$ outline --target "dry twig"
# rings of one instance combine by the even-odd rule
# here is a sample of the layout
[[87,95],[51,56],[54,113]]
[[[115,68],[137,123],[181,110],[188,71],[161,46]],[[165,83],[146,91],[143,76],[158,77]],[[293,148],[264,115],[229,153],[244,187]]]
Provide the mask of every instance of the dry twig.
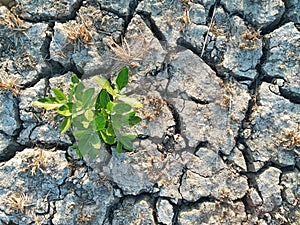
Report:
[[16,78],[9,78],[8,75],[6,75],[2,73],[0,73],[0,89],[5,90],[7,90],[11,92],[15,96],[20,94],[20,87],[18,83],[18,79]]
[[14,192],[10,194],[9,193],[8,197],[4,203],[9,207],[11,211],[15,212],[19,211],[23,213],[25,212],[26,207],[28,207],[32,205],[32,199],[27,196],[27,195],[22,193],[22,194],[15,192]]
[[32,160],[29,166],[31,167],[31,174],[34,175],[36,174],[37,169],[41,169],[41,167],[43,167],[46,163],[46,158],[43,150],[40,150],[37,156],[35,155],[34,155]]
[[200,55],[201,59],[204,53],[205,48],[208,38],[209,33],[211,29],[214,24],[214,20],[216,9],[216,5],[218,4],[215,4],[214,7],[213,12],[210,23],[207,33],[206,33],[202,48],[202,50]]
[[140,61],[144,59],[146,56],[150,48],[150,41],[147,41],[146,38],[137,38],[134,43],[135,44],[129,44],[126,39],[126,38],[123,39],[121,45],[117,44],[111,37],[107,43],[107,44],[111,50],[114,54],[116,60],[130,64],[132,66],[137,66],[135,61]]
[[7,37],[14,37],[14,42],[16,47],[18,44],[18,37],[20,34],[23,35],[29,39],[30,39],[26,33],[26,32],[30,27],[24,24],[24,22],[16,15],[15,15],[9,11],[6,11],[8,12],[4,15],[1,15],[0,18],[0,22],[4,25],[9,29],[10,33]]
[[70,24],[69,26],[65,26],[66,31],[67,29],[68,36],[67,34],[67,39],[73,43],[74,45],[78,47],[81,44],[87,44],[91,42],[92,38],[92,37],[89,31],[90,27],[88,24],[87,20],[80,14],[78,14],[78,16],[80,19],[80,23]]

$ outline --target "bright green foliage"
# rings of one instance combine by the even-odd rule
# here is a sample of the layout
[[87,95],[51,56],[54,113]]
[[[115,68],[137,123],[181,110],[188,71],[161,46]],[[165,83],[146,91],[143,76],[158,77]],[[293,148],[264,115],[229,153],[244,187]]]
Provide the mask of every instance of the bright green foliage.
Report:
[[129,77],[128,74],[128,68],[123,68],[125,69],[121,70],[116,80],[116,85],[118,90],[120,91],[125,87],[127,86]]
[[61,90],[54,88],[52,90],[55,97],[49,97],[41,98],[33,102],[34,106],[42,107],[47,110],[54,109],[59,114],[65,117],[60,128],[60,132],[64,134],[71,126],[73,129],[73,134],[77,141],[73,146],[78,156],[81,157],[88,154],[93,158],[98,154],[102,143],[106,143],[110,145],[116,145],[116,151],[121,152],[123,148],[130,151],[133,150],[133,146],[132,141],[136,138],[135,135],[128,134],[124,131],[126,127],[133,126],[141,122],[141,118],[137,116],[133,108],[142,107],[142,104],[137,100],[121,94],[121,90],[127,86],[129,77],[129,72],[127,68],[123,68],[119,73],[116,79],[116,90],[112,87],[109,81],[101,77],[95,77],[96,83],[101,87],[101,91],[95,96],[95,88],[85,88],[84,84],[78,79],[76,75],[72,75],[69,94],[65,95]]

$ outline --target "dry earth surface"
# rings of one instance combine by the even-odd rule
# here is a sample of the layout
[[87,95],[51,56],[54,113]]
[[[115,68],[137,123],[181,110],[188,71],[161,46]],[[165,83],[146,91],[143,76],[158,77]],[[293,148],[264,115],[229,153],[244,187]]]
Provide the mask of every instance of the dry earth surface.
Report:
[[[188,225],[197,224],[294,224],[300,224],[300,160],[300,4],[297,0],[50,0],[0,0],[0,120],[0,224],[20,225],[37,224],[57,225],[82,224],[127,225],[132,224]],[[138,112],[144,121],[133,131],[138,135],[132,152],[115,153],[114,147],[104,146],[99,150],[100,154],[96,159],[78,158],[70,148],[75,139],[71,133],[59,134],[60,117],[32,106],[32,101],[51,94],[51,88],[58,87],[68,91],[71,73],[75,73],[88,85],[94,85],[90,78],[100,75],[112,80],[123,66],[130,67],[130,84],[126,91],[143,102],[144,108]]]

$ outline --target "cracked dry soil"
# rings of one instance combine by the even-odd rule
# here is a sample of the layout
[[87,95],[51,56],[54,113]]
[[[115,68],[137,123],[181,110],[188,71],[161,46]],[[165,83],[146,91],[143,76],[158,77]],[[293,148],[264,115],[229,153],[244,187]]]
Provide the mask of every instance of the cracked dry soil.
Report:
[[[300,5],[298,0],[110,0],[60,0],[56,1],[0,0],[0,224],[47,224],[51,225],[88,224],[120,225],[137,224],[184,225],[197,224],[300,224],[300,197],[299,169],[300,139]],[[92,160],[87,157],[78,159],[70,148],[74,139],[70,132],[63,135],[59,133],[59,125],[62,118],[31,106],[32,101],[51,93],[51,88],[57,87],[67,92],[71,74],[76,73],[87,86],[94,86],[91,79],[97,75],[113,80],[117,72],[124,66],[130,67],[131,78],[127,93],[134,96],[144,103],[144,108],[138,112],[143,119],[142,123],[133,130],[138,136],[134,144],[134,151],[116,154],[113,147],[101,146],[99,157]]]

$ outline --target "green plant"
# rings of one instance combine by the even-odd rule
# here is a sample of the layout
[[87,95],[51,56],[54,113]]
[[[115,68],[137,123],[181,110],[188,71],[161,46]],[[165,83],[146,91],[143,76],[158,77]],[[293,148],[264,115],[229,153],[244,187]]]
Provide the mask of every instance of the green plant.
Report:
[[61,90],[54,88],[52,89],[54,96],[50,97],[41,98],[33,102],[34,106],[42,107],[48,110],[54,109],[59,114],[65,117],[60,128],[60,132],[64,134],[71,126],[76,142],[73,146],[79,158],[87,154],[94,158],[99,152],[101,143],[106,143],[110,145],[116,145],[116,151],[121,152],[123,148],[130,151],[134,149],[132,141],[137,137],[132,134],[127,134],[126,127],[130,127],[138,124],[142,119],[136,115],[134,109],[143,105],[137,100],[122,94],[122,90],[127,86],[129,78],[129,73],[128,68],[123,68],[119,73],[116,79],[115,89],[112,87],[109,81],[101,77],[94,77],[97,84],[103,89],[95,96],[95,88],[85,88],[84,84],[81,82],[75,74],[72,74],[69,94],[65,95]]

